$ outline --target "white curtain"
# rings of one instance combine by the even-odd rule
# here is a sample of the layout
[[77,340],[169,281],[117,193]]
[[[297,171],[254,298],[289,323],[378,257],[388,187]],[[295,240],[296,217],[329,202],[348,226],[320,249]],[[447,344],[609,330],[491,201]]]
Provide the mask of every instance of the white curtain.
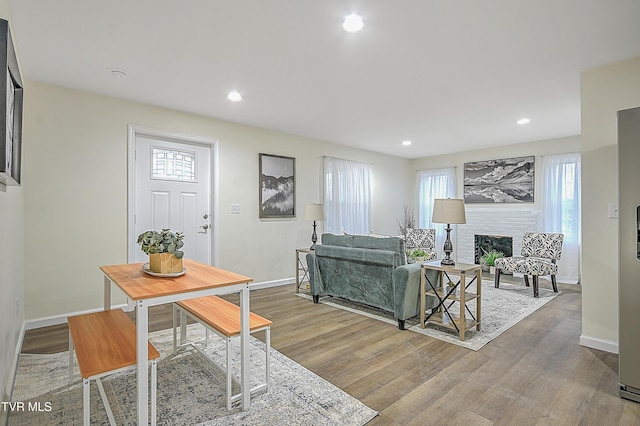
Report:
[[[417,176],[418,224],[418,228],[434,228],[436,231],[436,249],[438,254],[438,258],[442,259],[444,255],[442,250],[446,237],[445,224],[436,224],[431,221],[434,203],[434,199],[439,198],[456,198],[456,182],[455,167],[436,169],[418,171]],[[451,238],[455,243],[455,224],[452,229]],[[454,242],[454,259],[455,257],[455,247],[457,246]]]
[[558,232],[564,234],[562,256],[559,262],[557,280],[566,283],[579,283],[580,279],[581,217],[581,195],[580,182],[581,158],[579,152],[559,155],[544,156],[542,164],[543,168],[543,232]]
[[324,187],[325,231],[337,234],[343,233],[360,234],[367,234],[370,230],[371,173],[372,166],[369,164],[329,157],[324,157]]

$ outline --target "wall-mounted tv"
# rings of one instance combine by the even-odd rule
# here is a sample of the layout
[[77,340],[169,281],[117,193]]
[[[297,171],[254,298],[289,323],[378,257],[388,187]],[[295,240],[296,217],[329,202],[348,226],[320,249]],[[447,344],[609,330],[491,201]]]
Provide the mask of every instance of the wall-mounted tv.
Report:
[[8,22],[0,18],[0,184],[9,185],[20,185],[21,181],[22,126],[23,98],[23,84],[19,69]]

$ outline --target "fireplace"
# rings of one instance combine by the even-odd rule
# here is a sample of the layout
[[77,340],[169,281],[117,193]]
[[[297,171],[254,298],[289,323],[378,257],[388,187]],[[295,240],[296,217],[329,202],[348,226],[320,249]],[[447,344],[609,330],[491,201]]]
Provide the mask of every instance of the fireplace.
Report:
[[480,235],[476,234],[474,237],[474,264],[480,264],[480,257],[487,252],[494,250],[502,252],[504,257],[509,257],[513,255],[513,238],[508,236]]

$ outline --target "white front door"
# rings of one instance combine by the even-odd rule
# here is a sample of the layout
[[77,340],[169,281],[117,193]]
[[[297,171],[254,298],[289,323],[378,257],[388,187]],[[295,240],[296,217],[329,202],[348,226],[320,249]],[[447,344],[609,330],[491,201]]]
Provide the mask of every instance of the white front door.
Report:
[[[139,234],[148,230],[161,230],[167,228],[172,231],[184,233],[184,257],[211,265],[212,222],[211,217],[211,146],[165,140],[159,137],[137,134],[135,138],[134,157],[134,171],[131,175],[135,180],[133,187],[133,236],[135,240]],[[142,262],[148,260],[137,244],[129,258],[130,262]]]

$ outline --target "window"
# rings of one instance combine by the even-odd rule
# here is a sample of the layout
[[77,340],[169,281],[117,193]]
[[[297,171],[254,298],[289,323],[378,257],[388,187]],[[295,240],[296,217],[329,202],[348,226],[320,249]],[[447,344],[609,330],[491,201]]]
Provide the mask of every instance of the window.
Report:
[[356,234],[367,234],[370,230],[371,171],[372,166],[368,164],[329,157],[324,157],[324,195],[325,217],[325,231],[338,234],[344,232]]
[[151,179],[166,180],[189,182],[197,182],[196,175],[196,156],[195,152],[188,152],[163,148],[152,147],[152,156]]
[[581,219],[580,215],[581,203],[580,178],[581,158],[579,153],[547,156],[543,157],[543,231],[548,232],[556,232],[564,234],[562,257],[558,263],[559,267],[557,278],[562,282],[575,283],[579,282],[580,276],[580,247]]
[[[455,167],[447,168],[418,171],[417,178],[418,221],[417,228],[432,228],[436,230],[436,249],[438,253],[438,259],[443,257],[442,249],[446,237],[445,224],[436,224],[431,222],[434,202],[435,198],[456,198],[456,192]],[[452,239],[455,239],[455,224],[452,233]]]

